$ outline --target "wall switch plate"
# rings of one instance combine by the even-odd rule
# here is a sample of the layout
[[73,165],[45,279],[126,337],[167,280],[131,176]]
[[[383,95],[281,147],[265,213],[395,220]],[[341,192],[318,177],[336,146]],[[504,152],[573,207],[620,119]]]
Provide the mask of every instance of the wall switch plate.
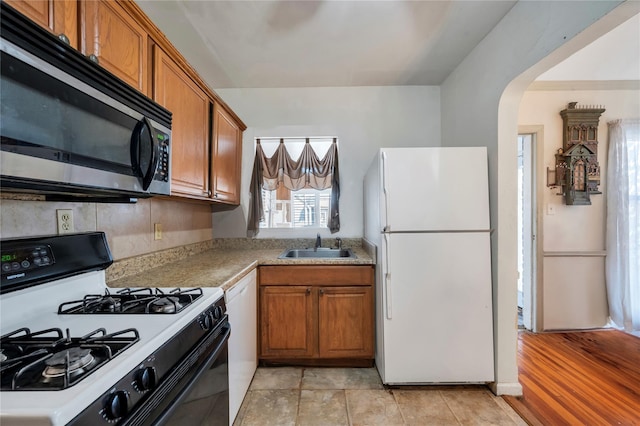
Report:
[[57,221],[57,230],[59,234],[73,233],[74,231],[73,210],[69,209],[56,209]]
[[162,227],[161,223],[154,223],[154,240],[161,240],[162,238]]

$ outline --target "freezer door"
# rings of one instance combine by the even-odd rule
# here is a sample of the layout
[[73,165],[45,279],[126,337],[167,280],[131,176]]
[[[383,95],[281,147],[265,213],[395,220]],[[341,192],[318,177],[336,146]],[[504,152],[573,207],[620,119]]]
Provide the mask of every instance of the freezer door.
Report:
[[487,152],[485,147],[438,148],[396,148],[382,149],[380,159],[382,172],[382,205],[381,209],[382,223],[387,232],[398,232],[468,230],[489,230],[489,219],[488,175]]
[[376,360],[383,363],[379,368],[384,383],[397,384],[490,382],[494,380],[491,272],[489,233],[445,233],[391,234],[384,240],[389,242],[382,245],[383,259],[381,266],[381,288],[378,294],[378,325],[383,327],[383,354],[378,355]]

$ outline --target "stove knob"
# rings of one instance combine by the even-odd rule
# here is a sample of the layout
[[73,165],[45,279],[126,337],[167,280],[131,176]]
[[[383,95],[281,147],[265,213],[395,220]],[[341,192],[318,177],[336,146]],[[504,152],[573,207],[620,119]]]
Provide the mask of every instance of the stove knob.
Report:
[[146,367],[139,370],[135,375],[133,385],[135,389],[139,392],[145,392],[150,390],[154,388],[156,384],[156,375],[154,367]]
[[219,306],[215,306],[213,309],[213,318],[216,320],[220,320],[218,319],[222,318],[223,314],[222,308]]
[[117,391],[109,395],[109,396],[104,407],[104,414],[107,420],[116,420],[122,417],[127,414],[128,410],[128,403],[129,397],[127,391]]
[[209,312],[208,312],[201,315],[198,321],[202,329],[206,330],[210,329],[213,323],[212,318]]

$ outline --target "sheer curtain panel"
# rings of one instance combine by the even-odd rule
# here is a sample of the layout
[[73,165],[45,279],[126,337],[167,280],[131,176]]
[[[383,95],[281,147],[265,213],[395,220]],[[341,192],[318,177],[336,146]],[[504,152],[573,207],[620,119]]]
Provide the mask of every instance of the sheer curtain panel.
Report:
[[628,119],[609,122],[609,143],[607,181],[607,216],[606,239],[607,248],[606,269],[606,279],[610,316],[615,324],[629,332],[640,331],[640,119]]
[[331,188],[331,197],[328,224],[331,233],[338,232],[340,228],[339,207],[340,186],[339,181],[337,140],[333,139],[331,146],[322,159],[318,157],[307,139],[299,159],[296,161],[292,159],[281,140],[275,153],[270,157],[266,157],[258,138],[256,148],[256,153],[250,187],[250,201],[247,233],[250,238],[258,234],[260,221],[264,218],[264,209],[262,197],[262,189],[273,190],[282,185],[293,191],[305,188],[311,188],[321,190]]

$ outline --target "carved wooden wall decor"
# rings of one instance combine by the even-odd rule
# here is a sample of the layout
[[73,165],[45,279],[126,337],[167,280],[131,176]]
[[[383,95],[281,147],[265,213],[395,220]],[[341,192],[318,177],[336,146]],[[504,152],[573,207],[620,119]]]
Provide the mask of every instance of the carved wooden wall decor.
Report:
[[602,194],[598,189],[600,182],[600,169],[597,157],[598,135],[598,127],[600,115],[606,110],[601,106],[592,106],[578,107],[576,102],[570,102],[568,107],[560,112],[563,122],[563,147],[556,153],[556,184],[562,186],[562,194],[567,205],[591,205],[590,194]]

